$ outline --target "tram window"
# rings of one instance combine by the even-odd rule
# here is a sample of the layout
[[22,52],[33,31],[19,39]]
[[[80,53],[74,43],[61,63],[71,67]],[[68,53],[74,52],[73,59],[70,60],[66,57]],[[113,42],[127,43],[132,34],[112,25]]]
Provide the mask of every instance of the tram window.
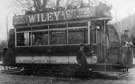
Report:
[[32,35],[32,45],[48,45],[48,32],[33,32]]
[[91,35],[90,40],[92,44],[95,43],[96,43],[96,30],[91,30],[90,37]]
[[96,28],[99,28],[94,25],[91,26],[90,37],[90,43],[95,44],[97,39],[97,31],[98,29]]
[[24,33],[17,33],[17,46],[24,46]]
[[99,43],[101,38],[101,28],[102,27],[93,25],[91,28],[90,35],[90,41],[92,44]]
[[24,43],[25,45],[29,45],[30,41],[30,37],[29,32],[25,32],[24,35],[24,40],[25,38]]
[[119,40],[118,33],[117,33],[115,28],[112,26],[108,26],[108,28],[109,40],[112,42],[119,42]]
[[28,32],[24,32],[26,33],[17,33],[17,46],[26,46],[30,45],[30,33]]
[[83,28],[85,29],[73,29],[68,31],[69,33],[68,32],[69,37],[68,35],[68,40],[69,44],[76,44],[87,43],[88,41],[88,37],[87,39],[88,34],[87,31],[88,33],[87,29]]
[[66,44],[67,40],[66,41],[67,37],[66,39],[67,35],[66,37],[66,31],[64,30],[59,30],[55,31],[51,31],[50,34],[50,43],[53,44]]

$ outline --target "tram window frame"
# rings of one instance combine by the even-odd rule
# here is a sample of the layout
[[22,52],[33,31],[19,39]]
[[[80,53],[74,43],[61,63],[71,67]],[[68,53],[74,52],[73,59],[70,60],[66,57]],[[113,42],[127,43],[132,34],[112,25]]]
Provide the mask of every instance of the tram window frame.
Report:
[[[90,27],[90,43],[93,44],[99,44],[101,40],[101,38],[99,36],[103,35],[101,34],[102,30],[102,26],[98,24],[97,24],[94,22],[93,21]],[[92,34],[93,34],[93,35],[92,36]]]
[[[32,42],[28,45],[20,45],[25,47],[27,47],[32,46],[30,47],[35,46],[41,46],[56,45],[77,45],[81,43],[88,44],[88,22],[86,21],[83,21],[79,22],[72,22],[60,24],[50,24],[45,26],[45,30],[43,25],[39,30],[36,30],[40,27],[35,27],[31,29],[33,30],[29,31],[25,31],[21,33],[29,32],[29,42]],[[47,36],[45,37],[48,37],[44,40],[47,40],[45,44],[44,43],[38,44],[33,43],[35,42],[34,39],[36,38],[32,35],[35,33],[43,33],[45,32]],[[80,34],[82,38],[81,38],[79,42],[71,42],[70,37],[71,36],[75,37],[74,35],[75,33],[73,32],[77,32],[78,34],[80,33],[82,34]],[[64,30],[64,33],[60,36],[62,37],[57,37],[56,36],[56,40],[54,41],[59,40],[59,42],[52,42],[52,38],[54,38],[55,40],[55,37],[52,37],[51,32],[56,32],[58,31],[63,32]],[[70,35],[70,33],[71,31],[73,35]],[[19,45],[17,45],[17,42],[16,43],[16,44],[18,47]],[[52,26],[51,28],[49,27]],[[17,33],[19,33],[18,31]],[[44,30],[41,30],[42,29]],[[78,31],[79,29],[79,32]]]
[[[53,30],[49,31],[49,36],[50,38],[49,39],[50,45],[56,45],[63,44],[67,44],[67,31],[65,30],[60,30],[62,29],[58,30]],[[61,35],[57,36],[57,34],[55,37],[55,33],[53,37],[52,32],[61,32],[61,31],[65,34]],[[61,39],[61,40],[60,41],[60,39]]]
[[[37,46],[44,45],[48,45],[48,41],[49,35],[48,31],[34,31],[36,32],[32,32],[32,46]],[[37,37],[36,35],[37,33]],[[34,34],[35,34],[35,35],[34,36]],[[44,35],[45,35],[45,36],[44,37]],[[47,41],[46,42],[46,40],[47,40]]]
[[96,28],[92,28],[95,26],[91,26],[90,35],[90,43],[92,44],[96,44],[97,42],[97,29]]
[[[18,32],[16,33],[16,46],[30,46],[31,45],[31,33],[30,32]],[[19,36],[20,34],[21,36]],[[19,36],[19,37],[18,36]]]
[[[87,27],[86,28],[84,27],[84,28],[74,28],[74,29],[68,29],[68,44],[82,44],[82,43],[87,44],[88,43],[88,28]],[[75,35],[78,35],[78,37],[81,37],[82,36],[82,38],[81,39],[79,38],[79,39],[76,38]],[[74,32],[77,32],[78,34],[76,34]],[[79,33],[81,33],[81,36],[79,36],[80,34]],[[72,35],[70,33],[72,33]],[[82,35],[83,34],[83,35]],[[79,40],[79,41],[78,41]]]

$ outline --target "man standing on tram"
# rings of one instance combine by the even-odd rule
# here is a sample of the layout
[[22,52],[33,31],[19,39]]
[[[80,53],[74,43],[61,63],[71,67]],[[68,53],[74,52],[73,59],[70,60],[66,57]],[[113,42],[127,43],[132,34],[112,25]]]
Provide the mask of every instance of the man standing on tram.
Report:
[[126,68],[127,68],[127,72],[128,70],[128,68],[131,67],[132,67],[133,58],[132,55],[132,43],[130,39],[128,34],[128,30],[124,30],[123,36],[122,34],[121,37],[121,43],[122,47],[121,50],[122,48],[121,52],[122,50],[121,64]]
[[81,71],[86,71],[88,68],[88,66],[86,54],[86,49],[85,45],[81,44],[80,43],[80,48],[77,54],[77,58],[78,64],[79,64],[81,69],[83,70]]

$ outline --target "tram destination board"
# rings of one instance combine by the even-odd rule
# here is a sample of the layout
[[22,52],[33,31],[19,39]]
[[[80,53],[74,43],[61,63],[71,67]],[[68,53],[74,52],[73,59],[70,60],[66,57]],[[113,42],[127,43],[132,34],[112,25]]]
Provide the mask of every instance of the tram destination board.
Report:
[[26,15],[24,15],[14,16],[13,20],[13,24],[16,25],[20,25],[31,24],[42,23],[46,22],[59,21],[67,20],[76,19],[80,19],[84,18],[95,17],[96,13],[95,15],[95,8],[93,7],[88,7],[84,8],[72,9],[60,11],[49,12],[41,13],[37,13]]

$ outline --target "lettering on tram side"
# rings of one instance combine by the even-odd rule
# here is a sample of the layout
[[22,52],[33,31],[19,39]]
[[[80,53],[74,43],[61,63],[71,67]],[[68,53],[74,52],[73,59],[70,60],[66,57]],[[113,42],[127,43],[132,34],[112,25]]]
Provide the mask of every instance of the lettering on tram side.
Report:
[[42,13],[34,14],[26,15],[18,16],[14,16],[14,20],[13,21],[14,25],[21,24],[29,24],[27,23],[31,24],[35,23],[48,22],[52,21],[67,20],[71,19],[84,18],[91,17],[95,17],[96,13],[95,15],[95,9],[93,8],[87,8],[89,7],[85,8],[73,9],[68,10],[58,11],[52,12]]

